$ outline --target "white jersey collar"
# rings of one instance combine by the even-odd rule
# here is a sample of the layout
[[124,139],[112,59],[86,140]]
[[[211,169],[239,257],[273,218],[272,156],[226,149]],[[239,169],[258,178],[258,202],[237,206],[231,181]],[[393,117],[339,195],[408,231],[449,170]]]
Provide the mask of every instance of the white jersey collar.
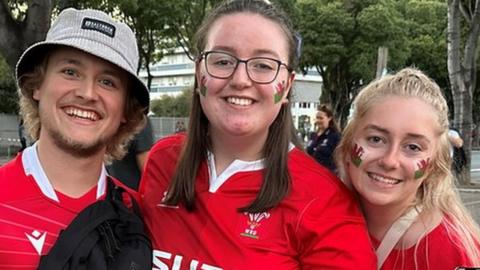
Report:
[[[216,170],[214,154],[208,150],[207,160],[209,175],[209,192],[214,193],[233,175],[240,172],[256,171],[260,170],[264,168],[264,159],[257,160],[253,161],[245,161],[236,159],[219,175],[217,175]],[[291,142],[289,146],[289,152],[295,147]]]
[[[22,160],[24,171],[26,175],[31,175],[40,189],[44,195],[53,200],[59,202],[59,200],[55,191],[44,171],[39,160],[37,151],[37,147],[38,141],[35,144],[25,149],[22,154]],[[97,199],[101,197],[105,193],[107,172],[104,165],[102,165],[102,169],[97,185]]]

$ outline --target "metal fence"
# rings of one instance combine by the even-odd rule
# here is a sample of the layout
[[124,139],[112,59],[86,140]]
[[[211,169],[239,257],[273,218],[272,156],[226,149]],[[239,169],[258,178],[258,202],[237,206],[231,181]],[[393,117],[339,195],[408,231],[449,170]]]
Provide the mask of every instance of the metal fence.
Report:
[[18,129],[19,118],[15,115],[0,114],[0,155],[10,157],[14,156],[20,148],[20,143]]
[[[21,146],[19,136],[18,130],[19,124],[19,117],[15,115],[0,114],[0,156],[12,157],[17,153]],[[182,123],[186,128],[188,125],[188,118],[170,117],[150,117],[154,134],[155,141],[168,135],[173,134],[176,130],[177,123]]]
[[154,136],[156,140],[176,132],[176,125],[182,123],[186,128],[188,125],[188,118],[172,117],[150,117],[151,122],[154,133]]

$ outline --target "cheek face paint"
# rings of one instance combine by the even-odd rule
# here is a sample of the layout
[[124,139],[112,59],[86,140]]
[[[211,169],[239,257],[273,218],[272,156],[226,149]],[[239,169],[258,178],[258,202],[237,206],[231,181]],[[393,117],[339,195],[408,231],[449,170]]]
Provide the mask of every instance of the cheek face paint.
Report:
[[281,81],[283,82],[278,82],[275,86],[274,100],[274,104],[276,104],[281,101],[285,91],[285,81]]
[[359,167],[362,162],[365,158],[365,147],[364,147],[357,143],[354,143],[354,144],[350,152],[350,155],[352,163],[357,167]]
[[207,92],[207,86],[206,88],[207,78],[205,77],[206,76],[202,74],[201,80],[200,83],[200,94],[205,97]]
[[414,161],[414,166],[415,170],[414,175],[414,179],[418,179],[424,176],[430,164],[430,158],[426,158],[424,159],[418,159]]

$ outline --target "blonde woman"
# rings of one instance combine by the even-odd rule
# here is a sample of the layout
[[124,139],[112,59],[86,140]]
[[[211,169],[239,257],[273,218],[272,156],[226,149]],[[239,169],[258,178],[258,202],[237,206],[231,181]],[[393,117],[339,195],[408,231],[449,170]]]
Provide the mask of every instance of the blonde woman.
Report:
[[480,266],[479,238],[480,230],[460,201],[459,196],[454,187],[453,177],[451,173],[448,136],[448,107],[437,84],[419,70],[407,68],[394,75],[389,75],[366,86],[355,99],[353,117],[345,129],[337,153],[337,158],[343,179],[356,191],[366,218],[370,235],[378,256],[378,269],[388,270],[415,269],[423,270],[454,269],[459,266]]

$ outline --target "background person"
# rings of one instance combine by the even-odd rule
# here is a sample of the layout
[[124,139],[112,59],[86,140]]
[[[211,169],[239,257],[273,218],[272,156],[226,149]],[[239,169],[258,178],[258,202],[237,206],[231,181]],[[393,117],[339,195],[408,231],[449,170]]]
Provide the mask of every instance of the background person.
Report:
[[177,121],[175,127],[175,133],[184,132],[186,131],[184,122],[182,121]]
[[[48,32],[46,40],[33,45],[26,50],[17,63],[16,78],[20,91],[20,110],[27,131],[36,142],[0,169],[0,269],[37,269],[40,257],[46,255],[55,243],[59,235],[84,208],[105,197],[108,178],[103,161],[122,157],[125,152],[123,145],[143,126],[145,117],[144,112],[148,110],[149,100],[148,90],[136,75],[138,60],[137,44],[134,34],[126,24],[117,22],[102,11],[66,9],[60,13]],[[147,266],[151,257],[145,257]],[[116,185],[121,185],[119,181],[113,180]]]
[[453,128],[450,128],[448,132],[448,137],[450,144],[450,155],[452,158],[452,168],[455,173],[458,181],[459,179],[457,178],[461,177],[462,170],[464,166],[465,166],[467,161],[465,152],[463,148],[463,140],[457,130]]
[[127,152],[121,160],[114,160],[111,164],[106,167],[109,174],[119,180],[130,188],[137,191],[140,180],[147,158],[150,149],[154,142],[154,137],[150,119],[147,117],[146,123],[143,129],[138,133],[134,137],[129,143]]
[[417,69],[406,68],[393,75],[388,75],[366,86],[355,99],[353,116],[344,130],[337,157],[345,181],[351,185],[358,195],[364,212],[371,237],[376,250],[380,268],[386,270],[416,269],[420,270],[455,269],[459,266],[480,266],[480,254],[479,245],[480,230],[464,207],[455,188],[452,174],[450,170],[451,158],[449,154],[448,127],[448,107],[438,85]]
[[23,119],[20,119],[18,128],[18,132],[19,138],[21,145],[20,152],[24,150],[27,146],[27,141],[26,137],[24,124]]
[[332,112],[332,110],[326,105],[319,105],[316,117],[316,124],[317,130],[311,134],[306,151],[318,162],[336,174],[336,167],[333,154],[341,138],[341,134]]
[[293,125],[289,102],[296,64],[296,42],[290,22],[284,14],[266,1],[258,0],[239,0],[225,2],[210,13],[195,35],[197,53],[195,74],[196,82],[192,102],[188,132],[162,139],[152,148],[140,186],[145,221],[151,234],[154,251],[154,268],[168,268],[174,265],[180,269],[202,268],[207,269],[374,269],[376,261],[367,234],[364,221],[352,195],[342,183],[295,145],[298,141]]

